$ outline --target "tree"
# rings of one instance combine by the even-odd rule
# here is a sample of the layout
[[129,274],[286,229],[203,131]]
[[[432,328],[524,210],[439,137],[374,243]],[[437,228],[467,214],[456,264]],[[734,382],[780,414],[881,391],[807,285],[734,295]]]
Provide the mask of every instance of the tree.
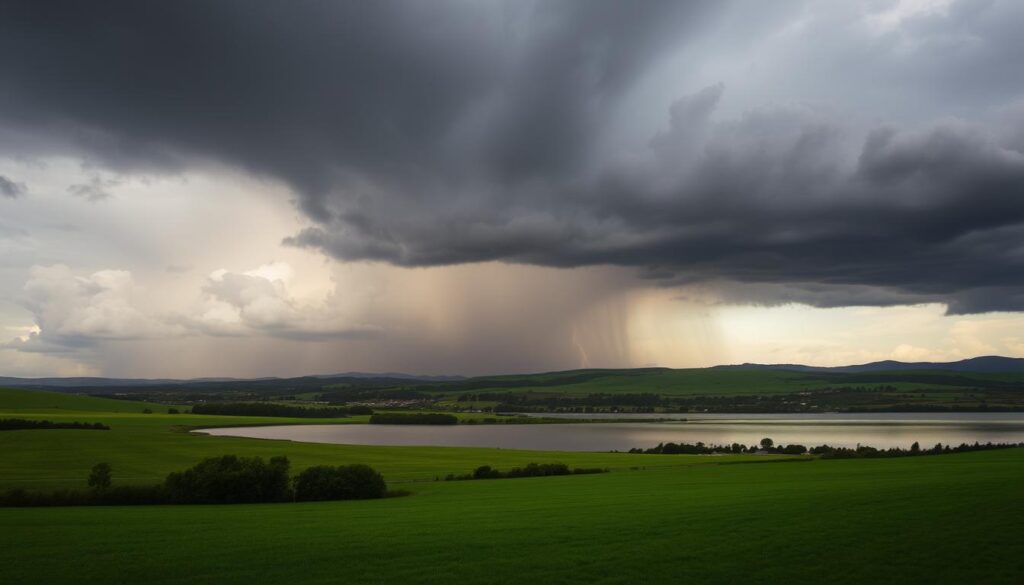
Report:
[[500,477],[500,473],[495,470],[490,466],[484,465],[475,469],[473,475],[473,479],[486,479]]
[[765,450],[770,450],[774,445],[774,441],[770,438],[765,438],[761,439],[760,444],[761,448]]
[[238,457],[233,454],[205,459],[186,471],[170,473],[165,482],[166,492],[173,503],[247,503],[288,501],[292,498],[289,488],[289,463],[286,457],[271,457],[269,464],[259,457]]
[[354,464],[345,466],[315,466],[306,469],[295,478],[295,498],[299,501],[311,501],[382,498],[387,492],[384,478],[369,466],[361,464]]
[[806,446],[798,444],[789,444],[782,449],[783,453],[790,455],[801,455],[807,452]]
[[910,449],[910,453],[916,454],[920,453],[920,446],[919,444],[916,440],[912,445]]
[[112,469],[109,463],[101,462],[93,466],[88,478],[88,486],[98,490],[104,490],[110,487],[112,480],[111,475]]

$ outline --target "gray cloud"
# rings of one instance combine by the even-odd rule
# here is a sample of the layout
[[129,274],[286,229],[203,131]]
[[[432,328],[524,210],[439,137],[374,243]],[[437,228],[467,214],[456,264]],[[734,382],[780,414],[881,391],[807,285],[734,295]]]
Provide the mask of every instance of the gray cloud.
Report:
[[112,197],[110,189],[121,183],[115,179],[104,179],[100,177],[92,177],[88,183],[75,184],[68,187],[68,192],[75,196],[81,197],[91,202],[97,202],[106,200]]
[[24,194],[27,190],[24,184],[16,182],[3,175],[0,175],[0,196],[11,198],[16,198]]
[[[73,152],[118,172],[177,170],[209,158],[288,182],[312,225],[286,242],[321,250],[339,259],[381,261],[403,266],[431,266],[492,260],[560,267],[606,264],[638,267],[663,284],[738,282],[737,296],[765,302],[796,300],[822,306],[945,301],[953,313],[1024,309],[1024,162],[1018,131],[994,126],[977,111],[1013,103],[1024,91],[1020,76],[1005,74],[1018,57],[1024,15],[1016,2],[956,3],[946,12],[912,17],[898,33],[881,33],[869,43],[849,32],[847,12],[812,21],[798,57],[779,52],[777,85],[798,92],[793,100],[842,100],[837,110],[812,105],[751,107],[741,114],[717,117],[732,83],[707,85],[676,99],[639,146],[618,134],[639,112],[627,109],[638,87],[655,85],[667,59],[692,54],[692,69],[713,61],[722,45],[752,46],[799,10],[818,17],[830,3],[772,3],[773,17],[726,29],[712,42],[705,33],[752,4],[590,1],[547,3],[362,3],[180,2],[156,4],[11,3],[0,20],[0,66],[9,89],[0,96],[0,126],[35,136],[34,149]],[[924,123],[909,112],[920,98],[921,109],[940,121]],[[842,107],[851,108],[870,123],[841,116]],[[902,112],[890,123],[874,122],[890,111]]]

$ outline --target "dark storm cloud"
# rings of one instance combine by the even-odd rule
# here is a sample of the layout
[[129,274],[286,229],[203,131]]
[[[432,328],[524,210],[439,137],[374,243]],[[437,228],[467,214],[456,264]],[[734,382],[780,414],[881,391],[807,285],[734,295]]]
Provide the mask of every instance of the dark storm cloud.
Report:
[[[119,171],[183,168],[210,158],[288,182],[313,225],[288,241],[346,259],[424,266],[492,260],[553,266],[608,264],[636,266],[663,283],[737,282],[764,302],[795,300],[820,305],[947,302],[953,312],[1024,309],[1024,157],[1020,148],[978,124],[945,122],[924,128],[853,128],[814,111],[776,107],[757,109],[728,122],[713,117],[729,85],[713,85],[676,101],[645,148],[625,155],[614,131],[630,92],[669,55],[689,51],[728,3],[586,1],[530,3],[351,2],[347,3],[195,2],[140,3],[6,2],[0,10],[0,127],[35,136],[35,149],[74,152]],[[899,77],[921,91],[956,86],[959,74],[969,87],[955,94],[972,103],[1012,103],[1021,84],[984,66],[1006,67],[1020,42],[1010,23],[1024,24],[1013,3],[990,3],[974,10],[959,2],[945,15],[918,19],[903,32],[935,50],[925,54],[902,48],[898,59],[885,60],[891,36],[867,52],[884,79]],[[982,46],[958,51],[955,40],[986,33]],[[936,50],[955,62],[955,68],[933,58]]]

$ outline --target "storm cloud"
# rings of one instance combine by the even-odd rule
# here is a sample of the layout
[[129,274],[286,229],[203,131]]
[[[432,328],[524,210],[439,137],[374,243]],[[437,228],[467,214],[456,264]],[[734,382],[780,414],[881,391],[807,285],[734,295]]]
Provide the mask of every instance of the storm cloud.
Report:
[[[821,306],[945,303],[953,314],[1024,309],[1024,90],[1024,77],[1016,74],[1024,12],[1015,2],[961,3],[910,17],[894,30],[886,3],[872,3],[859,14],[876,28],[845,26],[846,12],[823,19],[820,2],[686,2],[182,2],[157,3],[0,2],[0,153],[17,137],[21,154],[72,155],[117,173],[173,173],[195,166],[224,163],[289,185],[310,226],[285,241],[348,261],[375,261],[410,267],[493,261],[559,267],[615,265],[634,267],[663,286],[700,284],[720,288],[735,302],[800,302]],[[773,80],[754,92],[739,79],[758,74],[760,44],[775,57]],[[713,64],[734,53],[751,64],[743,75]]]

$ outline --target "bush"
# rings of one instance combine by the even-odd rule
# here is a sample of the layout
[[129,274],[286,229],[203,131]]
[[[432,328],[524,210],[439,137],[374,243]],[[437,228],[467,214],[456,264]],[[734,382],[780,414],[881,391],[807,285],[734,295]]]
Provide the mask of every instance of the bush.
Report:
[[485,465],[477,468],[473,474],[473,479],[490,479],[503,477],[502,476],[501,472],[491,468],[491,466]]
[[171,473],[164,482],[169,499],[176,503],[224,504],[236,503],[278,502],[292,499],[289,487],[289,460],[285,457],[273,457],[268,464],[258,457],[249,458],[227,455],[220,457],[208,458],[188,470]]
[[103,462],[93,466],[87,481],[88,486],[98,490],[104,490],[111,486],[111,479],[112,467],[107,463]]
[[314,501],[382,498],[387,494],[386,484],[382,475],[363,463],[343,466],[314,466],[303,471],[295,479],[295,500],[300,501]]
[[567,465],[563,463],[550,463],[544,464],[530,463],[524,468],[516,468],[510,469],[505,476],[510,478],[521,477],[532,477],[561,475],[567,475],[572,472]]

